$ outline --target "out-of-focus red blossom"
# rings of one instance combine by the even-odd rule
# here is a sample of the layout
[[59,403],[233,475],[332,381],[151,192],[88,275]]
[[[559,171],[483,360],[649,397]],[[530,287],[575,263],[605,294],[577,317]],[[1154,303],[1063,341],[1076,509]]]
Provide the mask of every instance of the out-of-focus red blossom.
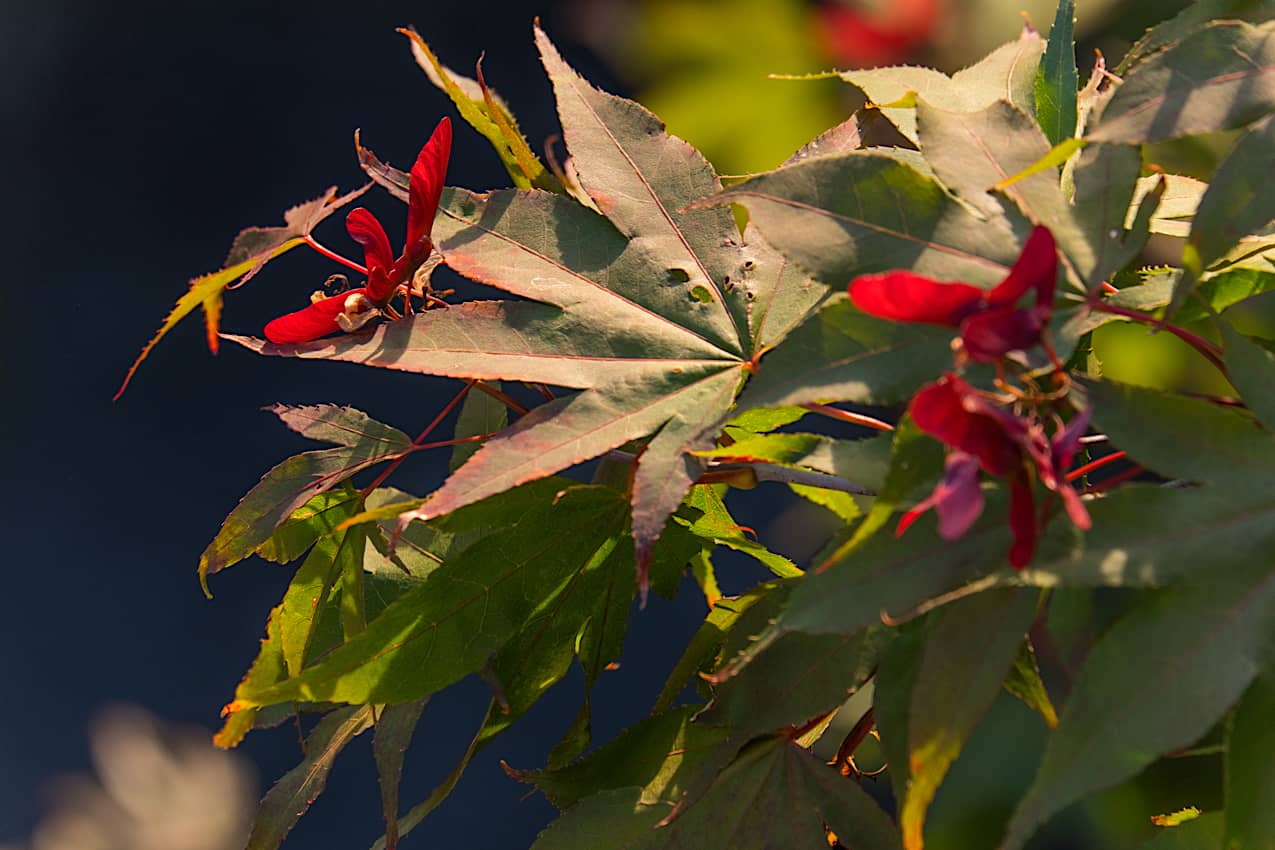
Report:
[[[978,362],[994,362],[1012,351],[1026,349],[1036,344],[1052,313],[1058,261],[1054,239],[1047,228],[1037,225],[1029,236],[1019,257],[1004,280],[992,289],[985,290],[967,283],[939,281],[909,272],[895,271],[858,277],[849,284],[849,293],[856,306],[868,314],[892,320],[933,324],[959,329],[964,349],[970,358]],[[1029,289],[1036,295],[1032,307],[1016,307],[1016,303]]]
[[924,512],[934,507],[938,515],[940,536],[950,541],[961,537],[982,513],[983,498],[978,482],[978,470],[1010,480],[1010,525],[1013,541],[1009,554],[1010,564],[1019,570],[1032,561],[1039,532],[1031,473],[1033,469],[1046,488],[1060,494],[1070,521],[1083,530],[1090,528],[1090,518],[1079,495],[1064,479],[1088,423],[1088,411],[1081,412],[1049,439],[1039,421],[1025,419],[991,402],[961,378],[950,374],[918,391],[908,410],[917,426],[949,447],[944,478],[930,496],[902,517],[896,533],[901,535]]
[[897,0],[881,4],[873,14],[845,3],[833,1],[821,6],[819,10],[820,31],[825,49],[838,65],[859,67],[892,64],[903,60],[928,41],[940,23],[942,3],[938,0]]
[[396,260],[388,236],[378,219],[367,208],[357,207],[346,218],[347,233],[364,248],[367,277],[366,286],[326,298],[317,299],[306,308],[274,319],[265,326],[264,334],[271,343],[305,343],[342,330],[341,318],[362,315],[385,307],[403,284],[407,284],[433,251],[431,233],[450,155],[452,132],[450,118],[443,117],[421,150],[410,172],[407,233],[402,253]]

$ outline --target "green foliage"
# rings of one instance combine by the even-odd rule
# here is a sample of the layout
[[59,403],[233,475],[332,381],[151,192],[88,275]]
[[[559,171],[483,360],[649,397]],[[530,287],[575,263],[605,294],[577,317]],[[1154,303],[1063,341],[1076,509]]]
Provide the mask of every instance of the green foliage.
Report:
[[1035,112],[1041,128],[1051,145],[1056,145],[1073,136],[1077,125],[1077,95],[1079,84],[1076,66],[1074,41],[1075,7],[1074,0],[1060,0],[1045,52],[1042,58],[1035,82]]
[[[869,102],[777,168],[725,188],[707,159],[639,104],[597,89],[570,67],[538,26],[534,34],[556,101],[568,158],[552,175],[530,150],[508,106],[484,82],[451,72],[413,32],[417,61],[503,159],[514,189],[445,189],[431,233],[436,261],[509,297],[381,313],[379,325],[291,346],[229,335],[249,351],[465,380],[451,438],[405,433],[340,404],[271,408],[290,429],[331,446],[282,460],[234,508],[199,560],[200,580],[256,554],[292,571],[216,741],[225,747],[293,712],[321,712],[301,761],[264,798],[249,846],[274,849],[320,792],[339,750],[371,726],[387,830],[376,846],[392,849],[446,799],[478,751],[494,744],[578,664],[585,697],[542,769],[507,769],[563,811],[535,848],[895,848],[942,844],[944,790],[985,754],[987,715],[1001,695],[1046,736],[1042,754],[1020,753],[1030,784],[976,816],[985,840],[1018,849],[1061,812],[1189,750],[1214,728],[1226,743],[1224,810],[1158,819],[1147,848],[1270,847],[1275,657],[1275,353],[1257,324],[1275,287],[1275,210],[1263,186],[1275,163],[1275,28],[1269,3],[1204,0],[1146,34],[1110,79],[1101,66],[1082,90],[1075,65],[1072,2],[1059,2],[1048,43],[1031,31],[957,74],[906,66],[837,72]],[[709,608],[643,720],[591,750],[594,699],[650,589],[672,598],[692,577]],[[399,792],[407,748],[431,695],[473,674],[492,690],[464,755],[426,799],[402,813]],[[326,197],[288,213],[286,227],[245,231],[222,272],[199,280],[159,333],[202,304],[214,333],[225,288],[306,239],[315,224],[351,198]],[[1112,322],[1140,324],[1178,339],[1222,389],[1205,396],[1174,391],[1161,363],[1140,364],[1159,389],[1117,382],[1130,366],[1100,343]],[[733,489],[756,490],[768,521],[796,491],[836,526],[798,554],[749,528]],[[1209,181],[1157,171],[1146,143],[1238,130]],[[449,474],[411,494],[385,484],[409,454],[449,447]],[[876,729],[898,823],[861,788],[855,759]],[[412,180],[360,147],[360,164],[392,196],[408,199]],[[752,557],[775,577],[740,591],[723,548]],[[816,416],[893,431],[868,439],[819,434]],[[847,283],[885,272],[883,306]],[[1167,243],[1174,266],[1140,265]],[[593,483],[578,481],[582,463],[597,460]],[[696,12],[661,4],[666,19]],[[755,49],[741,65],[779,56]],[[676,44],[707,42],[699,30]]]

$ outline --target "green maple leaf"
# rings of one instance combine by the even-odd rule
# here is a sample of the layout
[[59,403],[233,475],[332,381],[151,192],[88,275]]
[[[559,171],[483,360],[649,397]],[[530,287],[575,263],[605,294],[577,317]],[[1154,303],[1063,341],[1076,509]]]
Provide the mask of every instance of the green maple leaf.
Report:
[[[709,448],[757,357],[781,339],[824,299],[826,290],[774,251],[750,228],[741,233],[729,209],[686,209],[693,202],[722,188],[709,163],[689,144],[666,134],[658,119],[639,105],[593,88],[563,61],[545,33],[535,33],[556,96],[565,138],[582,185],[601,214],[565,196],[536,191],[446,192],[434,227],[435,241],[449,267],[476,281],[507,291],[525,300],[472,302],[383,325],[373,332],[294,346],[272,346],[260,340],[230,337],[264,354],[351,361],[384,368],[453,377],[539,382],[571,391],[525,416],[483,446],[420,507],[403,515],[402,522],[437,516],[605,453],[635,439],[648,438],[633,477],[632,530],[642,567],[664,525],[704,466],[687,452]],[[402,179],[381,165],[375,174],[401,191]]]
[[887,816],[854,780],[841,775],[783,736],[754,741],[706,787],[696,801],[671,815],[668,805],[644,801],[650,787],[621,787],[603,791],[581,800],[540,836],[532,850],[620,850],[686,850],[709,847],[728,847],[746,850],[801,850],[832,845],[831,836],[845,846],[873,850],[896,850],[900,840]]

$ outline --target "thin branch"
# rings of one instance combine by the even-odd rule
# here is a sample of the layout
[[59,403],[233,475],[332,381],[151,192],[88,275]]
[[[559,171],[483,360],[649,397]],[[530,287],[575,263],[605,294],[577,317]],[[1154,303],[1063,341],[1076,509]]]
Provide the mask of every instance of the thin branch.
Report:
[[325,257],[347,267],[356,272],[365,276],[368,274],[368,270],[364,267],[350,260],[318,243],[311,235],[307,234],[304,238],[307,245]]
[[413,441],[411,450],[397,458],[384,470],[377,477],[373,482],[362,490],[361,494],[364,498],[382,484],[402,463],[410,453],[423,448],[425,439],[464,398],[475,385],[475,381],[469,380],[456,395],[431,421]]
[[1176,336],[1208,360],[1225,377],[1228,373],[1219,348],[1211,342],[1174,324],[1162,321],[1152,316],[1102,301],[1095,300],[1088,302],[1092,309],[1127,318],[1133,321],[1151,325],[1163,329]]
[[529,412],[528,408],[503,392],[485,381],[481,380],[474,381],[474,387],[500,402],[510,409],[521,415],[525,415]]
[[895,431],[895,426],[882,420],[866,415],[844,410],[827,405],[812,403],[800,405],[805,409],[823,416],[847,423],[882,431]]
[[1116,451],[1087,463],[1076,469],[1069,472],[1066,476],[1066,482],[1072,482],[1084,476],[1089,473],[1126,457],[1125,451]]

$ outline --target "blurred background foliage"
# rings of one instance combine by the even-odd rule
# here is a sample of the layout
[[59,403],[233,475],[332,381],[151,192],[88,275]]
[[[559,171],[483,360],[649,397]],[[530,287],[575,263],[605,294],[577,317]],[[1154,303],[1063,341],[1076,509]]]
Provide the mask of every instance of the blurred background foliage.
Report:
[[[666,122],[670,130],[702,150],[723,175],[743,175],[776,167],[818,134],[847,117],[864,102],[860,91],[838,79],[793,80],[770,77],[885,65],[920,64],[950,73],[974,63],[1030,25],[1046,36],[1054,17],[1055,0],[699,0],[581,0],[572,11],[578,37],[607,59],[640,99]],[[1094,352],[1110,378],[1148,386],[1222,395],[1230,390],[1217,372],[1177,338],[1114,322],[1095,333]],[[1083,0],[1077,4],[1076,57],[1084,81],[1099,51],[1113,67],[1144,30],[1189,5],[1181,0]],[[1145,162],[1172,172],[1207,180],[1238,134],[1226,133],[1147,146]],[[1156,236],[1143,259],[1147,265],[1180,262],[1182,241]],[[1275,309],[1244,316],[1251,332],[1275,337]],[[1189,322],[1188,329],[1210,338],[1215,335],[1208,321]]]

